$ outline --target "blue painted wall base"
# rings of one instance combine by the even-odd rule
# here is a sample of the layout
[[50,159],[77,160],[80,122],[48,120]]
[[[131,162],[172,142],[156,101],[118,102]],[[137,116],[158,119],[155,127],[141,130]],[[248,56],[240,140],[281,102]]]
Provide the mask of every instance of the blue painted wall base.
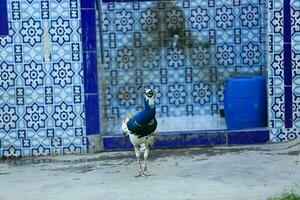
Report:
[[[269,140],[269,129],[248,129],[246,130],[231,130],[203,131],[195,131],[173,132],[165,132],[159,133],[158,137],[154,145],[154,148],[176,148],[191,147],[206,146],[229,145],[239,145],[262,144],[266,144]],[[103,151],[124,150],[128,150],[133,149],[129,139],[120,134],[121,135],[105,136],[102,138],[103,146]]]

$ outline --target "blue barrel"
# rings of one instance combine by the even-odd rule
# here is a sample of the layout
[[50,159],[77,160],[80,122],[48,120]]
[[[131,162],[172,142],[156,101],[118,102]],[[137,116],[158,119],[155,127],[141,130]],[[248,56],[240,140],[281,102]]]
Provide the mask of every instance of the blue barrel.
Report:
[[267,110],[266,87],[266,78],[262,76],[244,76],[242,77],[234,77],[229,79],[225,82],[224,97],[224,110],[226,123],[228,129],[241,129],[259,127],[267,127]]

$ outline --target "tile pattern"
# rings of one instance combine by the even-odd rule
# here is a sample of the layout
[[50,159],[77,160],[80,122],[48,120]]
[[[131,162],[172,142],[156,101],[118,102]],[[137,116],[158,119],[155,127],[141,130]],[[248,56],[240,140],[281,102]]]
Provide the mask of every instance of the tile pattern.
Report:
[[300,23],[300,3],[296,0],[290,0],[284,1],[280,0],[270,1],[269,2],[269,44],[268,48],[269,54],[268,58],[269,64],[268,72],[269,82],[269,125],[272,129],[270,137],[272,141],[286,141],[291,140],[300,135],[299,112],[299,101],[300,93],[299,87],[300,83],[299,78],[300,59],[299,52],[300,41],[298,35],[300,35],[300,31],[299,27]]
[[[263,1],[254,0],[248,1],[239,0],[231,2],[226,0],[157,2],[111,3],[104,4],[103,22],[104,40],[104,67],[106,80],[104,97],[107,117],[114,119],[122,117],[128,110],[139,110],[143,104],[136,88],[141,84],[149,85],[159,91],[157,99],[160,117],[215,114],[222,108],[224,79],[232,74],[241,73],[262,73],[265,64],[264,53],[264,15],[266,11]],[[96,66],[95,38],[81,37],[85,33],[81,28],[80,18],[92,19],[95,5],[93,1],[65,0],[7,0],[8,20],[8,35],[0,35],[0,157],[41,155],[85,152],[87,145],[86,133],[96,133],[100,128],[92,125],[97,124],[97,119],[90,125],[86,124],[85,113],[95,114],[93,107],[98,101],[97,80],[95,70],[86,71],[89,65]],[[300,62],[300,4],[298,0],[290,0],[291,10],[291,78],[287,78],[284,68],[286,57],[284,50],[284,6],[282,0],[273,0],[268,3],[269,13],[269,55],[268,59],[269,113],[272,141],[288,141],[300,135],[300,80],[299,76]],[[286,113],[287,101],[292,103],[292,128],[286,128]],[[190,137],[191,141],[203,141],[203,138]],[[232,136],[233,143],[239,143],[238,138]],[[174,49],[176,34],[180,36]],[[94,19],[91,24],[86,23],[87,27],[93,27]],[[292,99],[286,99],[287,91]],[[88,132],[85,127],[92,127]]]
[[[293,128],[300,129],[300,2],[295,0],[291,1],[291,25],[292,39],[291,43],[292,49],[292,76],[293,80],[292,84],[293,84],[292,88],[293,94]],[[298,130],[298,135],[300,135],[299,132]]]
[[9,36],[0,36],[0,157],[23,156],[86,152],[87,146],[85,122],[84,97],[82,62],[81,27],[80,14],[80,1],[74,0],[7,0],[9,31]]
[[103,4],[103,32],[104,42],[103,46],[104,62],[104,84],[106,92],[103,96],[103,108],[106,114],[105,118],[115,121],[124,117],[127,112],[132,112],[141,109],[142,103],[141,96],[137,88],[141,85],[149,86],[158,90],[157,107],[159,117],[197,115],[211,115],[218,114],[223,107],[223,98],[224,80],[233,75],[262,74],[265,68],[265,48],[266,40],[265,36],[266,28],[265,22],[266,6],[264,1],[255,0],[245,1],[241,0],[233,1],[220,0],[194,1],[187,0],[181,1],[111,2]]

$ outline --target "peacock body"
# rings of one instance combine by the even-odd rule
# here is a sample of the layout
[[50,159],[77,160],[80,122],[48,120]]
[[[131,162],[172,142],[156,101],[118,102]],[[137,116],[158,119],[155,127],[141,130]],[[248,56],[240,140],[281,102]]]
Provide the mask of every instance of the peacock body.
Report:
[[[148,90],[144,90],[144,110],[134,114],[130,115],[123,121],[122,126],[122,130],[125,136],[129,136],[129,138],[134,147],[136,156],[138,160],[140,170],[138,176],[146,176],[148,175],[146,166],[146,162],[148,157],[150,146],[154,144],[157,134],[157,121],[155,117],[156,115],[156,110],[154,100],[155,91],[151,89],[146,89]],[[140,158],[142,151],[144,154],[144,167],[141,163]]]
[[156,113],[156,111],[155,106],[150,106],[146,99],[144,101],[144,105],[145,107],[143,111],[137,113],[133,116],[128,119],[127,126],[128,130],[133,134],[139,137],[140,138],[148,135],[152,133],[156,130],[157,126],[157,121],[155,117]]

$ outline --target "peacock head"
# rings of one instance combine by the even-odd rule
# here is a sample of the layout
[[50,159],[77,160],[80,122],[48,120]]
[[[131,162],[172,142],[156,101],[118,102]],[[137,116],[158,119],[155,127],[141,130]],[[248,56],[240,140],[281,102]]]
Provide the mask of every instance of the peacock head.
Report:
[[149,106],[151,106],[155,105],[155,100],[154,102],[156,91],[152,89],[144,89],[144,97],[147,102],[148,102]]

